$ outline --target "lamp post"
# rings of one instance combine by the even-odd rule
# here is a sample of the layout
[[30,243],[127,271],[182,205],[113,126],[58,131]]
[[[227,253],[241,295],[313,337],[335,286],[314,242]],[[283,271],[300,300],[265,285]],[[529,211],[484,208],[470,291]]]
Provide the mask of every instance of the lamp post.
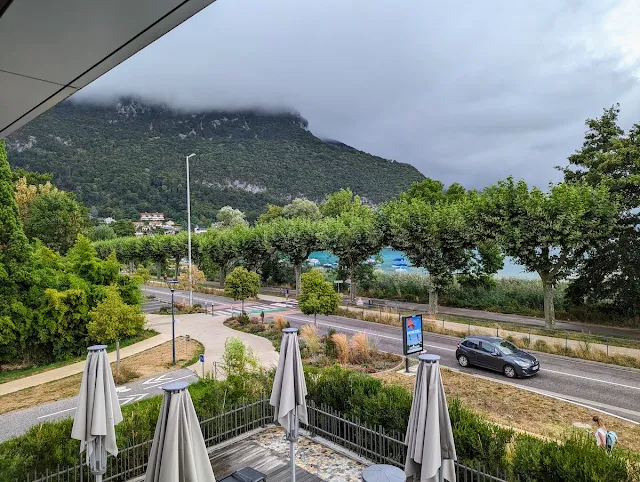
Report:
[[193,306],[192,274],[192,256],[191,233],[191,226],[190,203],[190,186],[189,163],[189,159],[195,155],[195,153],[186,156],[186,168],[187,190],[187,206],[188,228],[188,258],[189,280],[189,306]]
[[175,337],[175,320],[174,297],[175,287],[177,283],[176,279],[168,280],[167,283],[169,285],[171,292],[171,303],[172,325],[172,364],[175,365],[176,363]]

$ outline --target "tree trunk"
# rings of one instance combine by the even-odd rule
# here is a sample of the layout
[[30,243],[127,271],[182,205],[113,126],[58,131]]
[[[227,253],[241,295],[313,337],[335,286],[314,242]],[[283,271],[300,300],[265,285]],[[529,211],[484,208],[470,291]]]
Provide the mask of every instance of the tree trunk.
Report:
[[317,313],[314,313],[314,324],[317,329]]
[[353,304],[355,301],[357,290],[355,275],[355,267],[351,267],[350,270],[350,302]]
[[551,280],[543,278],[544,304],[545,327],[549,329],[555,325],[554,293],[554,288],[553,283]]
[[181,257],[176,257],[175,260],[174,279],[178,280],[180,261]]
[[135,265],[133,261],[129,261],[129,273],[132,274],[133,274],[135,269]]
[[117,376],[119,379],[120,375],[120,349],[119,340],[116,340],[116,370]]
[[429,315],[435,316],[438,312],[438,291],[436,290],[431,290],[433,291],[429,291]]
[[241,302],[241,308],[243,314],[244,312],[244,299],[242,299]]
[[223,288],[224,288],[224,286],[226,278],[226,269],[225,269],[222,267],[220,267],[220,287]]
[[156,263],[157,273],[157,278],[160,279],[162,278],[162,261],[161,263],[160,261]]
[[296,286],[296,291],[298,295],[301,293],[301,280],[302,264],[298,263],[294,265],[295,274]]

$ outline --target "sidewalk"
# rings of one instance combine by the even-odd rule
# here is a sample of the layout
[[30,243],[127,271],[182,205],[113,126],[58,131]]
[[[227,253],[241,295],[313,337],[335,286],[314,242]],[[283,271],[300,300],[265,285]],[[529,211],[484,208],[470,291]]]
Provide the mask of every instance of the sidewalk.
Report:
[[[8,394],[56,380],[62,379],[83,372],[85,365],[85,360],[75,363],[12,381],[0,384],[0,396]],[[120,356],[121,360],[159,345],[171,340],[170,335],[160,334],[126,347],[120,349]],[[108,354],[109,362],[116,362],[116,350]]]
[[[187,335],[203,344],[205,348],[205,373],[212,372],[213,362],[221,362],[224,351],[224,345],[227,338],[233,337],[240,338],[246,346],[250,347],[256,355],[260,363],[267,369],[277,365],[279,357],[272,344],[268,339],[255,335],[234,330],[225,326],[224,322],[228,315],[211,316],[210,314],[198,313],[197,314],[179,315],[176,320],[175,329],[176,336],[182,336]],[[148,326],[161,333],[167,333],[170,340],[171,332],[171,315],[147,315]],[[202,363],[198,362],[190,367],[199,375],[202,373]]]

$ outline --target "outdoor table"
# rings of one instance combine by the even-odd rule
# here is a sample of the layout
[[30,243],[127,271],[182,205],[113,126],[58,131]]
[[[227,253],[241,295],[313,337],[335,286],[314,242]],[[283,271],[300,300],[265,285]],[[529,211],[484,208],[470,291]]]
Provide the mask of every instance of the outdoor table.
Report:
[[362,477],[363,482],[406,482],[406,477],[403,470],[391,465],[380,464],[378,465],[373,465],[364,470]]

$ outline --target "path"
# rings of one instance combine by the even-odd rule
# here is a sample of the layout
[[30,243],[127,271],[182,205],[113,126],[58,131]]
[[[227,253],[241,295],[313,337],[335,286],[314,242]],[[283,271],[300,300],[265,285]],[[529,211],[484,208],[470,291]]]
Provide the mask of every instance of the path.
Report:
[[[85,365],[85,360],[29,376],[0,384],[0,396],[15,392],[56,380],[62,379],[83,372]],[[147,339],[120,349],[120,356],[121,360],[154,347],[158,346],[172,339],[167,334],[160,334]],[[116,362],[116,351],[107,353],[110,362]]]
[[[175,327],[176,336],[188,335],[203,344],[205,348],[205,372],[211,372],[213,362],[221,362],[224,351],[224,345],[227,338],[232,337],[240,338],[245,344],[253,350],[262,364],[267,368],[277,366],[279,355],[274,349],[272,343],[265,338],[250,334],[236,331],[225,326],[224,321],[228,318],[228,314],[212,316],[210,314],[198,313],[199,314],[181,315],[176,316],[177,321]],[[155,315],[151,314],[147,316],[148,321],[147,326],[161,333],[171,335],[171,315]],[[190,367],[200,375],[202,368],[200,362]]]

